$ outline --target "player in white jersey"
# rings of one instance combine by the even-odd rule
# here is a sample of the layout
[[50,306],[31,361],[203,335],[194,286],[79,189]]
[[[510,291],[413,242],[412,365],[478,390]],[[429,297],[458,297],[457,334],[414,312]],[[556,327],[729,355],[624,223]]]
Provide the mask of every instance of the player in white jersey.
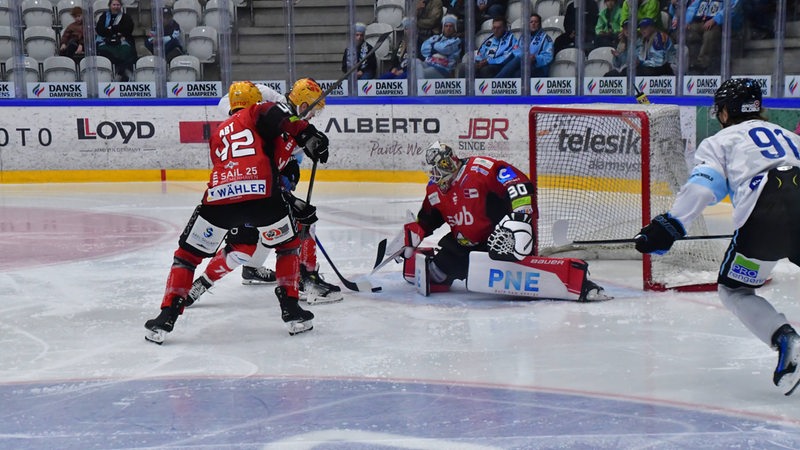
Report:
[[800,266],[800,137],[787,129],[767,121],[761,115],[762,92],[759,83],[750,79],[732,79],[723,83],[714,95],[714,113],[724,129],[702,141],[695,154],[696,164],[669,212],[656,217],[636,235],[636,249],[641,252],[662,254],[670,249],[674,241],[683,237],[687,226],[708,206],[719,202],[729,195],[733,206],[733,221],[736,229],[719,272],[718,291],[723,304],[756,336],[779,353],[778,363],[773,375],[773,383],[789,396],[800,382],[800,338],[783,313],[778,312],[766,299],[756,294],[755,290],[764,284],[778,260],[785,258]]

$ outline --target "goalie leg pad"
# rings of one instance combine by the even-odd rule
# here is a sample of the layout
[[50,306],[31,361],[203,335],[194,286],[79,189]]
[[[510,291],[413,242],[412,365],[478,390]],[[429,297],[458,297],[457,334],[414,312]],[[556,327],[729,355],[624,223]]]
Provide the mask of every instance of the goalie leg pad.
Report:
[[414,275],[415,277],[414,283],[417,291],[420,295],[428,296],[432,293],[449,292],[451,283],[447,281],[447,277],[436,265],[433,261],[433,249],[428,249],[432,251],[427,253],[419,252],[415,253],[414,257],[415,261],[414,265],[415,271]]
[[588,266],[585,261],[573,258],[551,258],[530,256],[516,262],[492,260],[486,252],[472,252],[470,255],[469,272],[467,279],[467,290],[471,291],[523,297],[566,300],[580,300]]
[[427,256],[434,256],[434,248],[430,247],[419,247],[414,249],[414,253],[411,257],[404,260],[403,271],[404,279],[408,282],[412,284],[416,284],[416,260],[417,255],[421,254]]

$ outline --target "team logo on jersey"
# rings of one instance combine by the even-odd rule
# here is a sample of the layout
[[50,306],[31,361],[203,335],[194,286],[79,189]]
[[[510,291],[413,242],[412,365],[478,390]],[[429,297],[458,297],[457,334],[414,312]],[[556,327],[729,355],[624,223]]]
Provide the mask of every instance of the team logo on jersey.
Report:
[[428,195],[428,200],[431,205],[436,205],[440,203],[440,199],[438,193],[434,192]]
[[464,197],[468,199],[472,199],[479,198],[479,192],[477,189],[473,188],[467,188],[469,189],[464,189],[463,193]]
[[226,169],[230,170],[234,168],[238,165],[238,163],[233,161],[229,161],[224,167]]
[[481,174],[485,176],[488,175],[489,172],[485,169],[481,167],[477,166],[472,166],[470,169],[471,171],[480,173]]
[[473,161],[474,164],[482,166],[488,169],[491,169],[494,164],[494,162],[490,160],[484,158],[476,157]]
[[756,190],[760,184],[763,178],[763,175],[757,175],[750,180],[749,186],[751,190]]
[[513,169],[512,169],[508,167],[503,167],[498,173],[497,179],[502,183],[504,183],[508,181],[517,177],[517,176]]
[[461,210],[455,214],[447,217],[447,221],[450,226],[462,226],[460,225],[468,226],[474,224],[475,220],[473,215],[463,206],[462,206]]

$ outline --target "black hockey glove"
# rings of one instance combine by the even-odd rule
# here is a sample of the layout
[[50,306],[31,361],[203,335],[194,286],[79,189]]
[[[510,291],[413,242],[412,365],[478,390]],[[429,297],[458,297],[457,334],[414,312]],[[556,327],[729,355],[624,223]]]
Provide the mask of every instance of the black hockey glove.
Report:
[[285,199],[292,209],[293,217],[300,223],[304,225],[311,225],[317,221],[318,219],[316,215],[316,208],[312,205],[296,197],[290,193],[287,192],[283,194]]
[[634,237],[636,250],[642,253],[654,253],[660,255],[666,253],[672,246],[675,240],[685,237],[686,233],[682,223],[667,213],[659,215],[653,218],[650,224],[646,226]]
[[292,158],[280,172],[281,176],[281,182],[282,186],[285,191],[293,191],[298,183],[300,176],[300,169],[298,161],[296,159]]
[[502,219],[488,238],[488,248],[490,258],[497,260],[508,261],[514,261],[521,260],[532,253],[535,245],[535,239],[533,235],[530,215],[523,213],[511,213]]
[[307,128],[304,130],[297,136],[295,138],[297,142],[304,150],[305,154],[313,160],[324,164],[327,162],[329,154],[328,150],[329,144],[329,140],[323,132],[319,131],[312,125],[308,124]]

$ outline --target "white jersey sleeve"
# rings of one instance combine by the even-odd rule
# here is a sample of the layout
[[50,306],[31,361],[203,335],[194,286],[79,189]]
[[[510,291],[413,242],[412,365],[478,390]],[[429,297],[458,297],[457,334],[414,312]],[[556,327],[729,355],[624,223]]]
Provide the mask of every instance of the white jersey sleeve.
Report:
[[781,126],[760,120],[751,120],[729,127],[702,141],[695,154],[695,166],[689,178],[676,199],[670,213],[687,226],[702,210],[705,206],[719,202],[729,195],[734,208],[733,223],[736,228],[741,227],[749,217],[763,188],[762,181],[768,171],[779,166],[800,166],[800,137]]

